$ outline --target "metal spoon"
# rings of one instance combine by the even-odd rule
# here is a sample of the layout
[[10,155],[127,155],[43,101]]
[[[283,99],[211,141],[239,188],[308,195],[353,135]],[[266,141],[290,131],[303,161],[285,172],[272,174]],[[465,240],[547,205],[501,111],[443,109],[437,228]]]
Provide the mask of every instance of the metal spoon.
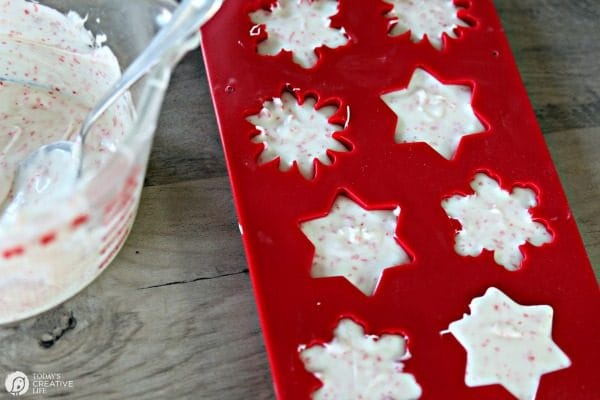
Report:
[[[81,127],[76,141],[58,141],[42,146],[32,153],[19,163],[12,186],[13,199],[4,208],[6,212],[13,212],[29,202],[26,192],[23,186],[30,185],[32,180],[37,180],[34,184],[40,187],[35,190],[36,201],[60,194],[67,188],[72,188],[81,173],[83,162],[85,139],[92,127],[108,108],[135,83],[167,57],[174,57],[173,52],[193,35],[198,34],[199,28],[219,10],[223,0],[184,0],[176,9],[167,24],[162,28],[143,52],[134,60],[121,77],[95,107],[88,114]],[[40,180],[39,167],[52,164],[52,160],[60,160],[60,171],[51,177]],[[60,193],[52,192],[55,187],[59,188]]]

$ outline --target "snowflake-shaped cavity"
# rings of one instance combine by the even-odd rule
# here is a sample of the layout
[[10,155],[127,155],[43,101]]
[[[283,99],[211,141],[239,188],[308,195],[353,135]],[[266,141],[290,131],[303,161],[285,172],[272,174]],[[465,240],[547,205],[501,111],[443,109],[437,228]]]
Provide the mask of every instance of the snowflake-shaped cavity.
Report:
[[334,0],[279,0],[269,11],[260,9],[251,13],[250,18],[253,23],[266,26],[267,39],[258,43],[258,53],[264,55],[276,55],[283,50],[292,52],[294,62],[305,68],[310,68],[314,66],[318,59],[314,49],[322,47],[336,48],[348,44],[348,39],[343,28],[337,29],[330,26],[331,22],[330,18],[337,13],[338,2]]
[[338,196],[327,216],[307,221],[301,224],[301,230],[314,246],[315,250],[311,271],[311,276],[315,278],[341,276],[345,278],[367,296],[373,295],[384,270],[388,268],[408,263],[411,259],[395,239],[395,232],[400,209],[391,210],[366,210],[345,196]]
[[411,40],[416,43],[427,37],[432,46],[437,50],[441,50],[443,46],[442,37],[444,33],[451,38],[457,39],[456,30],[459,27],[468,27],[469,25],[458,17],[458,9],[452,0],[385,0],[385,2],[394,5],[388,16],[393,18],[394,24],[389,33],[392,36],[398,36],[410,31],[411,33]]
[[509,270],[516,270],[521,266],[523,256],[519,247],[527,242],[535,246],[539,246],[552,241],[552,235],[543,224],[533,221],[529,209],[537,205],[536,194],[530,189],[518,187],[514,187],[511,193],[502,189],[496,180],[483,173],[477,173],[471,184],[474,194],[465,196],[457,195],[442,201],[442,206],[449,217],[458,220],[463,227],[456,236],[455,251],[462,256],[479,256],[484,249],[494,251],[494,261]]
[[332,161],[327,153],[328,151],[341,152],[349,151],[344,145],[334,138],[334,133],[340,130],[340,126],[329,122],[329,118],[339,109],[335,106],[325,106],[315,110],[316,100],[310,97],[306,98],[303,104],[299,104],[294,96],[288,92],[284,92],[281,97],[263,103],[263,107],[258,114],[250,116],[246,119],[255,126],[260,133],[252,138],[253,143],[261,143],[265,146],[257,161],[261,164],[279,159],[279,169],[286,172],[295,165],[306,179],[311,179],[315,176],[314,165],[315,159],[326,165],[331,165]]
[[413,74],[410,83],[406,89],[390,92],[380,97],[397,116],[397,123],[395,131],[395,142],[400,143],[406,143],[425,142],[446,159],[452,159],[463,137],[472,134],[482,133],[485,129],[471,107],[472,91],[468,86],[458,85],[445,85],[424,70],[417,68]]
[[323,383],[322,387],[313,393],[312,398],[316,400],[336,399],[345,400],[355,399],[368,400],[409,400],[418,399],[421,395],[421,389],[412,374],[403,372],[404,362],[410,357],[406,347],[406,339],[399,335],[383,335],[379,337],[371,335],[366,335],[362,327],[349,319],[342,319],[334,332],[334,337],[332,341],[323,345],[316,345],[309,348],[301,346],[300,355],[306,369],[312,373]]
[[571,363],[568,357],[554,342],[551,335],[553,314],[553,309],[547,305],[524,306],[516,303],[500,290],[492,287],[481,297],[473,299],[469,307],[472,314],[465,314],[462,319],[451,323],[448,330],[467,351],[465,382],[470,387],[500,384],[520,400],[534,400],[540,381],[541,375],[569,367]]

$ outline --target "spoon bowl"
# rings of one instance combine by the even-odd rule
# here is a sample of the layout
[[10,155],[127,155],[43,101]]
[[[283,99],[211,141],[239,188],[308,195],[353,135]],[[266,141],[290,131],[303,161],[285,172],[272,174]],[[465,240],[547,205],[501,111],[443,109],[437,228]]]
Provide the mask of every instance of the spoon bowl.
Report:
[[58,141],[42,146],[19,163],[8,199],[5,204],[0,210],[0,214],[3,220],[12,217],[25,207],[35,206],[44,201],[50,201],[56,198],[67,196],[74,186],[78,177],[77,173],[80,160],[81,148],[79,142],[63,141]]

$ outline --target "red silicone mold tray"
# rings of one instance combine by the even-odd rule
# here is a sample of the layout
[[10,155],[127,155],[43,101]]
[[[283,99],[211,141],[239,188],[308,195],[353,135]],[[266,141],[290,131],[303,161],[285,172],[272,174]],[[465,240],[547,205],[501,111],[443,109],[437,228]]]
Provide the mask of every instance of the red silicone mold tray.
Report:
[[[600,300],[598,286],[491,0],[421,2],[360,0],[226,0],[220,12],[203,29],[204,54],[277,395],[280,399],[597,399],[600,395],[597,361],[600,357]],[[441,28],[423,39],[423,24],[435,16]],[[420,8],[418,19],[410,19],[416,2]],[[272,19],[284,15],[289,19],[278,25]],[[310,38],[316,50],[301,48]],[[423,12],[433,6],[442,8],[436,14]]]

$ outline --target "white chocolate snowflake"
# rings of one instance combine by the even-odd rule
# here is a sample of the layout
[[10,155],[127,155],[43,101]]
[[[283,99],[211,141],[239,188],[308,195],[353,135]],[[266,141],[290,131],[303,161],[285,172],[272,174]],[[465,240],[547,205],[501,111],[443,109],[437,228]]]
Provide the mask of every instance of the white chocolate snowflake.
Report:
[[450,324],[448,330],[466,350],[467,356],[465,383],[471,387],[500,384],[520,400],[534,400],[540,380],[541,375],[569,367],[571,363],[568,357],[553,341],[551,333],[552,329],[553,309],[547,305],[525,306],[519,305],[497,288],[490,287],[483,296],[473,299],[469,306],[471,314],[465,314],[463,318]]
[[441,50],[443,46],[442,37],[444,33],[451,38],[457,39],[455,31],[457,27],[468,27],[469,25],[459,18],[457,14],[458,9],[452,0],[383,0],[386,2],[393,5],[393,10],[387,15],[393,18],[394,24],[389,33],[392,36],[398,36],[410,31],[411,33],[411,40],[416,43],[427,37],[432,46],[438,50]]
[[302,175],[307,179],[312,179],[315,173],[314,168],[315,159],[325,165],[331,165],[332,161],[327,153],[328,151],[341,152],[349,151],[344,145],[334,138],[333,134],[340,130],[341,126],[329,123],[329,118],[339,109],[334,106],[325,106],[315,110],[316,100],[310,97],[306,98],[303,104],[299,104],[293,95],[288,92],[284,92],[281,97],[265,102],[260,112],[247,118],[259,131],[260,133],[252,138],[253,143],[262,143],[265,147],[258,159],[259,165],[278,159],[280,171],[287,171],[296,165]]
[[339,196],[334,203],[330,212],[327,216],[302,223],[301,230],[315,247],[315,252],[312,265],[311,276],[317,278],[323,277],[340,276],[345,278],[367,296],[373,295],[384,269],[408,263],[411,259],[395,239],[395,232],[400,208],[393,211],[383,210],[365,210],[351,200],[344,196]]
[[418,399],[421,395],[421,389],[412,374],[402,372],[404,367],[403,361],[407,360],[410,356],[406,348],[406,340],[403,336],[395,335],[383,335],[379,338],[371,335],[366,335],[362,327],[349,319],[342,319],[334,332],[334,337],[332,341],[323,345],[316,345],[309,348],[300,347],[300,355],[306,369],[312,373],[323,382],[323,386],[312,394],[312,399],[317,400],[327,400],[331,399],[348,400],[409,400]]
[[397,116],[397,123],[395,131],[395,142],[400,143],[425,142],[446,159],[452,159],[463,137],[471,134],[482,133],[485,129],[478,118],[474,113],[471,104],[472,92],[468,86],[456,85],[445,85],[424,70],[417,68],[413,74],[408,88],[386,94],[380,97]]
[[509,270],[515,270],[520,267],[523,257],[520,246],[528,242],[535,246],[539,246],[552,241],[552,236],[543,224],[533,221],[529,209],[537,205],[536,195],[531,189],[514,187],[511,194],[500,187],[497,181],[482,173],[477,173],[470,185],[475,193],[467,196],[456,195],[442,201],[442,206],[449,217],[458,220],[463,227],[456,236],[455,251],[462,256],[479,256],[484,249],[494,251],[494,261]]
[[[318,59],[314,49],[325,46],[331,48],[339,47],[348,43],[348,39],[343,28],[337,29],[330,26],[330,18],[337,13],[338,2],[334,0],[279,0],[269,11],[263,10],[257,10],[249,15],[253,23],[266,26],[267,39],[258,44],[258,53],[264,55],[275,55],[284,50],[292,52],[294,62],[305,68],[311,68],[316,64]],[[256,30],[256,25],[252,30]]]

